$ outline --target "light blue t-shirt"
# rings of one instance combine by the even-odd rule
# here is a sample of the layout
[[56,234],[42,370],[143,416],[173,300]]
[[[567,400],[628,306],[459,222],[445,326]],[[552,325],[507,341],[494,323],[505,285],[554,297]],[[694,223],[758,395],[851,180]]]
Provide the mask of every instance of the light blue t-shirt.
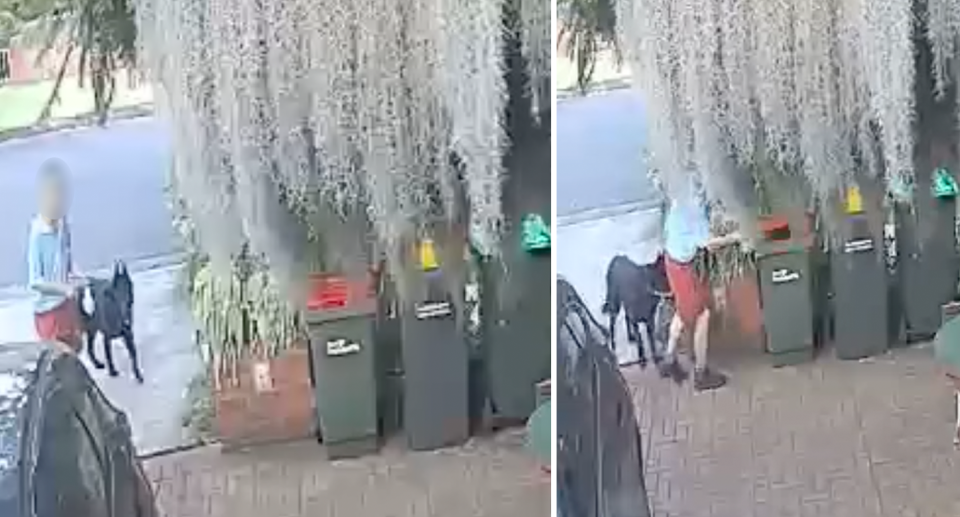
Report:
[[709,218],[705,203],[701,202],[695,195],[690,197],[671,200],[666,216],[664,232],[664,246],[666,254],[675,262],[686,263],[694,259],[699,248],[704,247],[710,237],[710,229]]
[[72,261],[71,244],[69,228],[64,220],[53,226],[38,216],[31,224],[28,248],[28,284],[35,292],[34,309],[35,313],[44,313],[56,308],[66,301],[66,297],[62,294],[42,293],[35,288],[42,283],[67,283],[72,269]]

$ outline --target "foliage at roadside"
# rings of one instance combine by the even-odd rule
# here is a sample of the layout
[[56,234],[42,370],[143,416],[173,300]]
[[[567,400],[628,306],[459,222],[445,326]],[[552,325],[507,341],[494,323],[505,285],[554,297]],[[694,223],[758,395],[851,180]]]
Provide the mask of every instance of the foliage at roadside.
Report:
[[59,101],[63,81],[69,76],[75,76],[81,87],[89,87],[93,97],[94,110],[98,123],[105,124],[118,91],[118,80],[122,78],[121,72],[127,72],[128,81],[135,81],[134,71],[137,64],[137,29],[132,5],[125,0],[34,0],[28,1],[2,0],[5,4],[0,5],[0,30],[6,29],[2,36],[11,45],[24,48],[39,49],[36,59],[40,63],[54,55],[59,61],[50,95],[38,114],[38,121],[43,122],[50,118],[53,108]]
[[557,0],[558,38],[557,42],[558,48],[575,66],[577,88],[582,93],[587,93],[594,78],[598,63],[604,51],[609,51],[618,66],[622,61],[622,57],[616,31],[616,21],[615,0]]

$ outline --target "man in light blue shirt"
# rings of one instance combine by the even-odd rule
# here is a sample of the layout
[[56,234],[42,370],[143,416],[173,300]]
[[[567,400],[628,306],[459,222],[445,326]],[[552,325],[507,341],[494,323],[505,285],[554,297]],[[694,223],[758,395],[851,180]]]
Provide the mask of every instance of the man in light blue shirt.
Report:
[[28,285],[34,293],[35,324],[39,338],[46,341],[58,341],[79,350],[81,341],[79,313],[75,298],[77,282],[73,265],[71,235],[66,219],[67,191],[66,168],[59,160],[51,160],[43,164],[40,173],[40,212],[31,223],[28,246]]
[[664,228],[664,244],[666,272],[676,304],[676,311],[670,327],[670,334],[666,358],[675,360],[675,353],[679,339],[686,329],[693,329],[694,347],[694,385],[697,390],[715,389],[725,385],[727,379],[723,374],[709,368],[707,362],[711,293],[710,285],[695,268],[695,260],[698,254],[739,241],[739,234],[732,234],[722,237],[712,237],[709,214],[705,200],[691,180],[690,186],[670,199],[665,209]]

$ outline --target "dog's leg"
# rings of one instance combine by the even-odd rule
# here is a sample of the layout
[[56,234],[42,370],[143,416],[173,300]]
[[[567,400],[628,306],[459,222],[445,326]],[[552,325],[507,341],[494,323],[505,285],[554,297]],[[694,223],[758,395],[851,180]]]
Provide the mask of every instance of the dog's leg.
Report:
[[103,339],[102,339],[108,372],[111,377],[115,377],[119,376],[119,373],[115,366],[112,350],[112,339],[105,333],[102,334]]
[[652,318],[648,318],[643,321],[644,329],[644,335],[646,343],[650,350],[650,356],[654,365],[660,365],[663,360],[662,353],[656,339]]
[[642,368],[646,367],[648,363],[644,348],[643,339],[640,333],[640,322],[628,312],[626,319],[628,331],[629,341],[635,344],[637,355],[637,361]]
[[610,347],[612,351],[616,354],[616,331],[617,313],[608,313],[608,321],[610,341]]
[[84,330],[82,334],[85,341],[85,347],[86,347],[88,356],[95,369],[101,370],[105,368],[105,364],[98,358],[95,350],[96,346],[96,342],[97,332],[93,330]]
[[144,381],[139,362],[137,350],[132,330],[128,329],[123,332],[123,339],[128,352],[134,375],[138,383],[143,383]]

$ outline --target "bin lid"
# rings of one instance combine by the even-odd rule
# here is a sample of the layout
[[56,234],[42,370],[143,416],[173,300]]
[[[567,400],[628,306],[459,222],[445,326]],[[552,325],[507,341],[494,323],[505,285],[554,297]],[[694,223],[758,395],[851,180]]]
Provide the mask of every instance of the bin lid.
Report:
[[941,167],[932,172],[931,193],[935,198],[955,198],[958,194],[958,186],[956,181],[950,173],[948,169]]
[[357,312],[366,313],[370,311],[372,306],[375,312],[376,296],[374,284],[372,277],[368,275],[360,278],[349,278],[340,275],[326,274],[311,275],[309,280],[310,284],[306,307],[307,314],[328,313]]
[[864,212],[862,197],[859,187],[854,185],[852,185],[847,188],[846,197],[846,203],[845,210],[847,214],[858,214]]
[[525,216],[522,223],[522,245],[524,250],[528,252],[550,249],[551,245],[551,238],[549,226],[545,223],[543,218],[538,214],[532,213]]

